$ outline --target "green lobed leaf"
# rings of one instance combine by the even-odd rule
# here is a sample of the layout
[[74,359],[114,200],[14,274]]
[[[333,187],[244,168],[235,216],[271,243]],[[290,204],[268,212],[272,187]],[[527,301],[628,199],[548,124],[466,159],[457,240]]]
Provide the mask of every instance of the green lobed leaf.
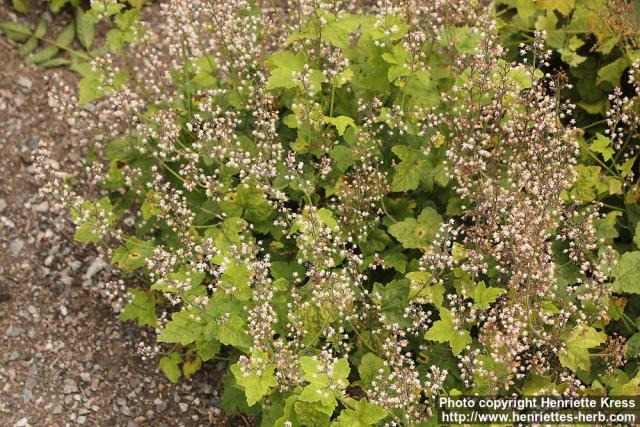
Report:
[[461,329],[454,324],[451,313],[448,309],[442,308],[439,310],[440,316],[440,320],[436,321],[430,329],[426,333],[424,337],[426,339],[442,343],[448,342],[450,345],[454,355],[460,354],[465,347],[473,342],[469,332],[465,329]]
[[155,328],[157,326],[156,309],[156,299],[153,293],[135,289],[129,289],[127,292],[133,296],[132,300],[125,307],[120,314],[119,318],[124,321],[129,320],[136,320],[139,326],[150,326]]
[[602,156],[605,161],[609,161],[612,157],[615,152],[613,148],[611,148],[611,140],[607,137],[600,133],[596,133],[596,139],[590,144],[589,148],[593,151],[602,155]]
[[425,207],[417,219],[412,218],[408,218],[401,222],[395,223],[388,228],[388,232],[400,242],[406,249],[419,248],[426,248],[436,235],[442,222],[442,217],[438,214],[436,210],[430,207]]
[[640,294],[640,251],[626,252],[621,256],[613,272],[613,275],[616,279],[613,284],[615,290],[619,292],[631,293],[636,294]]
[[172,352],[167,356],[165,356],[160,359],[159,364],[160,369],[164,372],[166,376],[171,382],[176,383],[182,374],[179,365],[181,363],[182,359],[181,355],[176,352]]
[[482,309],[488,309],[491,303],[495,302],[499,296],[505,292],[505,290],[500,288],[492,287],[487,287],[483,281],[474,286],[473,293],[474,306],[478,307]]
[[[275,365],[268,363],[257,369],[249,369],[244,374],[237,364],[232,365],[230,369],[234,376],[238,385],[243,389],[249,406],[253,406],[255,404],[265,396],[266,396],[272,387],[276,387],[278,384],[274,374],[275,369]],[[252,359],[258,358],[266,362],[268,360],[267,355],[260,351],[257,351],[252,354]]]
[[382,420],[387,417],[387,411],[378,405],[367,402],[367,399],[363,398],[359,400],[348,398],[347,402],[352,404],[352,408],[346,407],[340,414],[332,426],[341,427],[368,427],[377,425]]
[[562,366],[566,367],[574,371],[583,370],[587,371],[591,368],[591,363],[588,349],[599,346],[606,341],[606,334],[596,331],[593,327],[579,324],[565,337],[565,348],[558,353],[558,357]]
[[356,128],[356,125],[354,121],[351,117],[343,116],[336,117],[325,117],[324,122],[332,125],[336,127],[340,136],[344,135],[346,128],[349,126]]

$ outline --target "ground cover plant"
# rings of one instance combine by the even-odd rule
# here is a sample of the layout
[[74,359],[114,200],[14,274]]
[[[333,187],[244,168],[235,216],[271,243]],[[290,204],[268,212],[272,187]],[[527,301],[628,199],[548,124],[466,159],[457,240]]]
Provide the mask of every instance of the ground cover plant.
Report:
[[[618,2],[600,8],[589,2],[527,8],[527,2],[437,1],[321,2],[173,1],[161,5],[170,36],[161,39],[130,10],[113,1],[92,1],[91,16],[115,22],[111,52],[75,66],[84,75],[77,90],[53,85],[52,104],[96,132],[95,147],[85,166],[104,196],[96,201],[83,198],[86,185],[55,169],[42,151],[39,171],[51,196],[72,212],[79,242],[97,244],[122,275],[109,286],[112,297],[124,304],[120,317],[157,330],[157,343],[141,343],[140,353],[157,363],[171,381],[187,379],[210,360],[226,360],[224,408],[250,417],[256,425],[436,425],[434,398],[441,395],[584,394],[636,395],[638,390],[640,262],[637,199],[638,52],[634,32],[609,40],[588,19],[626,6]],[[598,98],[581,85],[588,72],[598,80]]]

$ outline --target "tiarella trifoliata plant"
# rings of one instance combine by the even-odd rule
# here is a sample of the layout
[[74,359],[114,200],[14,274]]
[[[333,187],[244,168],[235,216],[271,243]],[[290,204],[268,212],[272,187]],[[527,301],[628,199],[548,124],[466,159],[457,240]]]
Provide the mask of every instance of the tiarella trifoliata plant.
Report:
[[[572,89],[564,77],[552,73],[543,30],[534,32],[532,42],[518,46],[519,61],[511,62],[499,41],[492,4],[464,0],[352,2],[171,1],[160,5],[167,32],[160,38],[133,13],[110,9],[111,2],[93,2],[105,18],[115,15],[122,42],[114,55],[99,56],[81,69],[80,103],[105,97],[90,108],[79,106],[73,91],[61,85],[52,95],[52,103],[96,131],[95,152],[87,168],[104,193],[99,200],[89,200],[42,156],[40,171],[51,194],[72,211],[79,241],[95,243],[122,275],[108,287],[112,297],[124,305],[120,317],[157,330],[157,344],[141,343],[143,357],[158,357],[160,366],[172,382],[192,375],[206,362],[220,357],[229,361],[223,403],[226,410],[247,413],[264,426],[335,425],[418,425],[435,422],[434,397],[445,395],[577,394],[637,388],[638,379],[620,379],[625,339],[611,326],[612,291],[635,293],[639,251],[617,266],[618,254],[600,232],[611,220],[602,216],[603,204],[579,197],[582,133],[571,119],[575,106],[563,100],[562,92]],[[625,99],[611,112],[612,125],[635,129],[638,120],[623,112],[638,101]],[[607,139],[624,138],[615,129]]]

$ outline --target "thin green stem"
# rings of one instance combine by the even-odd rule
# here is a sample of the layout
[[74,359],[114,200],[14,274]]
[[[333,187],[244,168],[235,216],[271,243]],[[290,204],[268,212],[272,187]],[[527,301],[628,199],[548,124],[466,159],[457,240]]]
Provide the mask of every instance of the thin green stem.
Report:
[[335,96],[335,91],[336,87],[335,82],[332,84],[331,95],[330,106],[329,117],[333,117],[334,106]]

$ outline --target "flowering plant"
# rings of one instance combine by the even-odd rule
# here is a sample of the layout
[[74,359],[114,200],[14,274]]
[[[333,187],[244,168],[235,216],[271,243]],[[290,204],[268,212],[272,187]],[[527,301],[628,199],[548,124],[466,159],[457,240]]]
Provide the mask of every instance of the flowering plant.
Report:
[[617,266],[618,253],[602,233],[611,223],[599,213],[600,205],[580,197],[580,134],[570,117],[575,107],[561,99],[568,83],[548,72],[551,53],[545,49],[543,32],[535,32],[533,43],[519,46],[520,61],[509,62],[498,38],[490,7],[481,1],[383,1],[378,4],[304,1],[285,6],[238,0],[215,2],[177,0],[161,5],[168,31],[162,40],[135,17],[104,9],[103,17],[117,14],[121,59],[105,54],[81,68],[80,103],[108,96],[109,103],[76,109],[76,96],[63,86],[53,97],[56,104],[97,129],[95,160],[90,166],[105,195],[97,201],[84,200],[62,175],[43,160],[40,171],[53,195],[73,211],[78,241],[98,244],[123,276],[110,287],[113,297],[125,304],[120,317],[157,330],[157,345],[141,345],[144,356],[160,353],[160,367],[171,381],[189,377],[207,361],[220,357],[230,360],[223,401],[225,409],[253,415],[263,425],[423,425],[435,419],[434,396],[447,395],[626,393],[637,390],[638,377],[630,379],[621,350],[625,338],[615,334],[620,316],[612,322],[612,292],[637,294],[638,252],[628,252]]

